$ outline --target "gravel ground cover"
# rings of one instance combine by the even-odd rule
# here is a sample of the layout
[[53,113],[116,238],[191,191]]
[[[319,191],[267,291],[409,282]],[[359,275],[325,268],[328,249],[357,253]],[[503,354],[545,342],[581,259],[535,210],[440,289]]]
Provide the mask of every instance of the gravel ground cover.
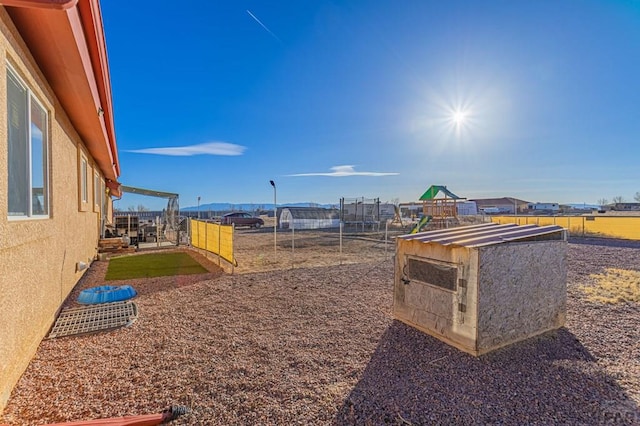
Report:
[[[576,239],[569,246],[568,307],[567,327],[475,359],[391,318],[393,263],[375,243],[372,256],[361,256],[370,242],[362,241],[360,262],[338,264],[334,246],[321,260],[329,266],[314,266],[314,259],[299,263],[305,267],[222,275],[215,265],[195,255],[211,271],[207,274],[127,281],[138,290],[139,319],[130,327],[104,333],[44,341],[14,391],[0,422],[21,425],[154,413],[174,404],[188,406],[192,412],[171,424],[327,424],[407,424],[420,425],[443,424],[640,424],[640,306],[636,303],[606,305],[589,302],[580,286],[593,285],[591,275],[609,267],[640,270],[640,243]],[[94,262],[67,301],[71,305],[80,289],[102,284],[108,262]],[[255,244],[247,243],[239,259],[259,258],[255,251],[274,242],[268,234],[255,234]]]

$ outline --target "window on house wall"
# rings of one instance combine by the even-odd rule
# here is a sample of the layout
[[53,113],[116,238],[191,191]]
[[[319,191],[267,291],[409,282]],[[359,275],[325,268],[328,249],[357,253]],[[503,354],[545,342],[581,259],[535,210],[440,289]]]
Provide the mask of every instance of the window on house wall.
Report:
[[85,155],[81,154],[80,180],[81,194],[81,200],[84,205],[88,202],[88,161]]
[[18,76],[8,65],[7,70],[8,163],[8,217],[13,218],[45,218],[49,216],[49,186],[48,182],[49,174],[48,149],[49,144],[48,129],[48,115],[46,111]]

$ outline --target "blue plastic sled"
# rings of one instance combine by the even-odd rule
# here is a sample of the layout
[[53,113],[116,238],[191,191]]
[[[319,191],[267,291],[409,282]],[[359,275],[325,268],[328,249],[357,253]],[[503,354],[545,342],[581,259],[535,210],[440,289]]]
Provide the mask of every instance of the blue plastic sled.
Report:
[[134,288],[129,285],[123,285],[121,286],[100,286],[82,290],[79,295],[77,301],[82,304],[94,304],[107,303],[126,300],[132,298],[137,294]]

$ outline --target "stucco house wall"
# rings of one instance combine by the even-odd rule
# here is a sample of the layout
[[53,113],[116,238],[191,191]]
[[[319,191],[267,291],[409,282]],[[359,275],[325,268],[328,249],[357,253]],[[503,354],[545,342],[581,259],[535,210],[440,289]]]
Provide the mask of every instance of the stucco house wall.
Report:
[[[5,9],[0,6],[0,244],[0,413],[5,406],[11,391],[32,358],[41,340],[49,330],[61,305],[83,273],[75,271],[77,262],[92,260],[96,254],[101,211],[100,203],[95,204],[94,173],[98,172],[100,184],[104,184],[104,176],[97,167],[21,37]],[[50,198],[48,218],[31,218],[9,219],[8,214],[7,178],[8,162],[7,62],[37,98],[48,113],[49,147],[49,188]],[[79,152],[84,152],[88,161],[88,203],[80,202]],[[107,197],[107,205],[112,201]]]

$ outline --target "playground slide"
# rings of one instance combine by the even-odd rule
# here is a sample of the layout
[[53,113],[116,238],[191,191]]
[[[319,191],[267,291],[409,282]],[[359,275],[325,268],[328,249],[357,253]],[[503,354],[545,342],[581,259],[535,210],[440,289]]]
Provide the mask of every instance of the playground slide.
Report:
[[428,216],[423,216],[415,226],[411,229],[410,234],[414,234],[421,231],[428,223],[431,220],[432,216],[426,215]]

